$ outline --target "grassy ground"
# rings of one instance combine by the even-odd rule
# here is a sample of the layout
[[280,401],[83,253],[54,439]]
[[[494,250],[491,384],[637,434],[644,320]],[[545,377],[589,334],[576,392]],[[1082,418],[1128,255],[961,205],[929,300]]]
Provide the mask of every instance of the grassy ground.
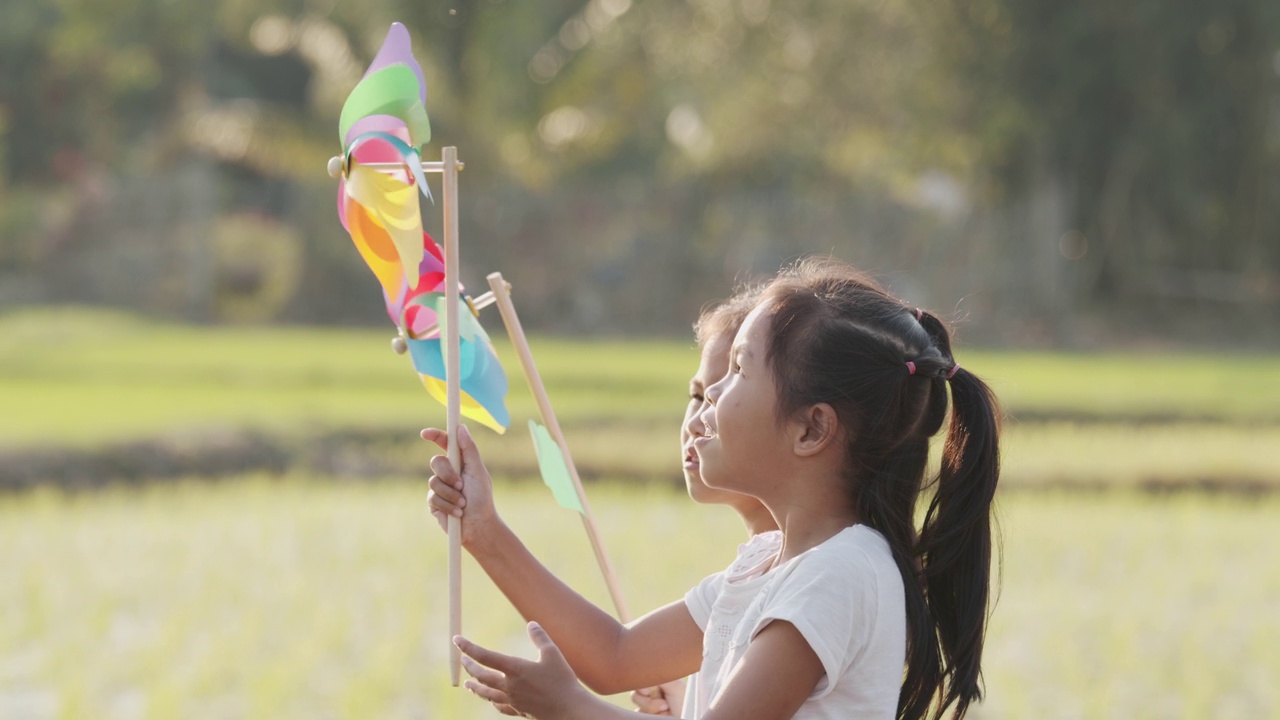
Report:
[[[86,444],[217,424],[281,429],[375,425],[393,427],[429,421],[441,414],[417,384],[406,359],[389,352],[390,332],[291,328],[199,328],[155,324],[111,313],[70,310],[31,312],[0,317],[0,387],[11,410],[0,419],[0,436],[7,445],[46,441]],[[1196,419],[1280,423],[1280,360],[1269,356],[1099,355],[960,351],[960,361],[989,380],[1012,416],[1131,420]],[[535,338],[532,347],[557,411],[567,423],[604,418],[667,419],[681,407],[688,378],[698,363],[691,342],[580,342]],[[511,376],[513,416],[529,415],[533,407],[508,345],[495,339]]]
[[[443,536],[427,518],[420,482],[351,483],[248,478],[224,483],[189,483],[68,496],[52,491],[0,497],[0,715],[7,718],[488,718],[499,716],[467,693],[448,687]],[[973,716],[984,719],[1061,718],[1264,718],[1280,714],[1280,619],[1280,573],[1265,542],[1280,519],[1280,498],[1253,502],[1188,496],[1161,499],[1124,495],[1015,494],[1001,500],[1005,549],[1002,591],[990,631],[986,667],[988,700]],[[698,578],[726,563],[743,530],[727,511],[696,507],[671,489],[603,484],[593,487],[592,502],[634,612],[680,597]],[[581,528],[536,485],[499,486],[499,504],[528,543],[556,572],[599,604],[608,601]],[[468,560],[464,623],[469,636],[507,651],[531,654],[520,620]]]
[[[264,433],[292,453],[309,442],[332,445],[332,435],[354,429],[399,439],[364,451],[373,472],[410,472],[428,456],[413,439],[417,427],[443,423],[443,411],[418,385],[405,359],[388,351],[388,332],[286,328],[193,328],[151,323],[111,313],[72,310],[29,312],[0,317],[0,453],[35,447],[92,450],[145,437],[187,443],[206,434],[248,431]],[[1134,484],[1280,486],[1280,455],[1260,450],[1280,446],[1280,359],[1264,357],[1145,355],[1069,355],[961,352],[961,361],[989,379],[1007,408],[1006,479],[1030,486]],[[585,474],[675,479],[675,424],[697,356],[688,342],[580,342],[535,338],[532,347],[575,458]],[[490,436],[485,443],[503,471],[519,474],[534,466],[527,435],[519,428],[503,438]],[[510,409],[517,426],[533,415],[534,405],[507,345],[497,344],[511,375]],[[345,467],[321,467],[320,472],[348,472]]]
[[[171,459],[181,472],[185,455],[223,451],[209,437],[247,433],[282,459],[286,471],[69,493],[49,487],[0,497],[0,718],[496,718],[470,695],[447,687],[443,539],[426,515],[422,470],[431,451],[414,438],[418,426],[443,423],[443,412],[417,385],[406,361],[387,350],[387,331],[176,327],[98,311],[42,311],[0,316],[0,482],[21,465],[77,457],[80,470],[148,473]],[[1003,590],[991,627],[986,667],[989,700],[973,718],[1255,718],[1279,716],[1280,580],[1268,541],[1280,514],[1280,419],[1280,359],[1221,355],[1064,355],[962,351],[960,361],[989,379],[1007,408],[1002,504],[1006,547]],[[697,356],[687,342],[580,342],[535,338],[532,346],[579,467],[592,477],[630,480],[593,484],[588,491],[633,612],[663,604],[726,563],[743,532],[730,513],[694,506],[676,489],[676,423]],[[582,531],[537,483],[511,481],[500,488],[499,505],[552,569],[601,605],[607,600]],[[521,621],[474,567],[467,565],[465,625],[477,641],[528,654]],[[535,467],[527,435],[519,429],[500,437],[480,432],[488,463],[503,477],[519,479]],[[534,412],[522,379],[513,373],[510,406],[517,426]],[[1233,494],[1139,492],[1170,487],[1232,489]],[[517,368],[507,346],[498,344],[508,370]]]
[[[443,420],[443,413],[420,386],[407,359],[390,352],[390,332],[285,328],[199,328],[153,324],[109,313],[52,310],[0,318],[0,389],[10,410],[0,417],[0,442],[9,446],[47,443],[78,446],[212,427],[250,428],[295,433],[346,427],[405,428]],[[535,340],[540,370],[566,423],[624,414],[633,419],[665,418],[682,407],[688,377],[698,362],[691,343],[577,343]],[[510,407],[514,417],[529,417],[535,408],[508,346],[498,343],[513,386]]]

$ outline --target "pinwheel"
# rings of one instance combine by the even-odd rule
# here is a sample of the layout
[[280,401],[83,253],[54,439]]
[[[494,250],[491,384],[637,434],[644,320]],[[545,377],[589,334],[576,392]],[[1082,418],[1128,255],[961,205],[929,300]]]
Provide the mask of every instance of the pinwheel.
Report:
[[[478,308],[496,302],[546,426],[529,421],[542,474],[558,503],[580,514],[621,619],[629,618],[579,479],[509,296],[510,287],[497,272],[487,276],[492,291],[471,302],[457,280],[457,174],[462,168],[454,147],[444,147],[441,162],[422,162],[420,149],[431,137],[425,106],[426,88],[421,69],[412,55],[409,35],[403,25],[394,22],[370,67],[345,102],[338,127],[344,153],[329,160],[329,174],[338,179],[338,215],[360,254],[381,285],[387,312],[399,331],[392,345],[399,353],[407,353],[429,394],[446,405],[449,461],[457,468],[460,464],[457,440],[458,415],[466,416],[500,433],[511,423],[505,404],[507,378],[477,317]],[[423,229],[418,195],[431,199],[424,172],[442,173],[444,252]],[[460,527],[457,518],[448,518],[449,555],[450,637],[461,633]],[[459,682],[459,654],[450,644],[452,683]]]
[[[421,68],[412,56],[409,34],[403,25],[394,22],[368,70],[349,96],[340,115],[339,134],[344,153],[329,160],[329,174],[339,179],[338,214],[361,256],[379,281],[389,315],[400,330],[393,347],[410,351],[414,367],[429,392],[445,403],[449,461],[457,468],[460,464],[457,439],[460,416],[464,414],[501,432],[509,422],[504,403],[507,380],[474,316],[460,313],[458,274],[457,174],[462,168],[454,147],[444,147],[440,163],[422,163],[419,149],[430,139],[430,127],[425,108],[426,88]],[[449,637],[461,633],[461,527],[457,518],[448,518]],[[426,170],[443,174],[444,253],[425,232],[420,217],[419,193],[430,198],[424,175]],[[450,642],[452,685],[460,683],[460,654]]]
[[[418,194],[430,197],[419,149],[430,139],[430,124],[425,110],[426,88],[421,69],[412,55],[409,34],[403,25],[394,23],[363,79],[356,85],[342,109],[339,126],[344,154],[331,162],[339,177],[338,214],[363,259],[381,284],[389,316],[399,329],[398,351],[408,350],[414,367],[431,396],[447,406],[447,385],[441,329],[445,327],[445,265],[443,253],[422,227]],[[505,405],[507,379],[485,333],[473,314],[459,313],[459,373],[461,414],[498,432],[504,432],[510,421]]]

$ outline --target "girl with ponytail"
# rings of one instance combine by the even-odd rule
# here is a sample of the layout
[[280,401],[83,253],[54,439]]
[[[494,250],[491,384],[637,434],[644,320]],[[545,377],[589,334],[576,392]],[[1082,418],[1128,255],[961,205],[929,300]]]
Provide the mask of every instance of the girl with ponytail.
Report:
[[[981,696],[980,672],[988,609],[992,544],[992,503],[999,475],[998,408],[992,392],[977,376],[955,363],[946,327],[936,317],[905,304],[850,266],[831,259],[807,259],[785,270],[767,287],[735,337],[727,376],[706,389],[702,435],[693,441],[706,486],[755,496],[770,511],[782,532],[782,544],[755,599],[740,614],[720,657],[703,656],[704,701],[684,716],[712,720],[757,718],[959,720]],[[468,686],[504,710],[539,718],[613,718],[628,715],[581,690],[548,636],[534,625],[529,631],[541,653],[537,662],[514,659],[459,640],[474,678]],[[926,479],[930,441],[946,424],[939,475]],[[916,523],[918,505],[927,502],[921,523]]]
[[[851,267],[830,259],[808,259],[785,271],[768,289],[756,320],[766,320],[765,361],[776,387],[778,419],[812,417],[829,421],[844,455],[839,477],[851,519],[877,539],[873,546],[888,551],[900,579],[905,630],[905,671],[897,688],[895,712],[876,715],[903,719],[963,717],[971,703],[981,699],[980,666],[987,619],[992,553],[992,504],[999,474],[999,410],[993,393],[977,376],[959,365],[953,357],[948,330],[935,316],[905,304]],[[947,422],[938,477],[925,480],[930,441]],[[916,528],[917,505],[923,495],[928,502],[922,525]],[[714,403],[728,389],[712,388],[708,393]],[[704,477],[714,484],[709,464],[703,459]]]

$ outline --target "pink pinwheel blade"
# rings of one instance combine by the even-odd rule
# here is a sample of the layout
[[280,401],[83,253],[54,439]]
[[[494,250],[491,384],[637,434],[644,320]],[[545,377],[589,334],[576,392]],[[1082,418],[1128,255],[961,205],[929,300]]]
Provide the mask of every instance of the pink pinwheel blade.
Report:
[[388,311],[399,325],[403,313],[403,329],[411,338],[421,338],[426,331],[439,322],[436,314],[430,307],[410,303],[412,300],[425,294],[443,292],[444,270],[443,254],[439,247],[425,231],[423,235],[424,254],[419,266],[419,281],[416,289],[404,288],[394,303],[388,297]]
[[371,132],[383,132],[395,136],[407,143],[411,142],[407,126],[401,119],[391,115],[379,115],[375,114],[361,118],[352,125],[348,132],[348,140],[353,139],[363,134]]
[[403,161],[403,157],[398,150],[389,143],[376,138],[361,143],[352,151],[352,155],[357,163],[367,164],[372,163],[399,163]]

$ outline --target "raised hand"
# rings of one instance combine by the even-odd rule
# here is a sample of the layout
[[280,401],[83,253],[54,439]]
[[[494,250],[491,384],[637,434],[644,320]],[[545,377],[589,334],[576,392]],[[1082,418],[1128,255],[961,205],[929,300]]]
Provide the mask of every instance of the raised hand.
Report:
[[[436,517],[442,529],[447,528],[447,517],[451,515],[461,518],[465,516],[466,522],[462,523],[462,545],[467,546],[473,541],[484,536],[495,526],[501,523],[493,503],[491,478],[483,462],[478,449],[466,426],[462,424],[458,431],[458,446],[461,463],[460,471],[454,468],[444,454],[431,458],[430,464],[433,474],[429,481],[428,503],[432,514]],[[421,431],[421,437],[447,450],[447,432],[436,428],[428,428]]]

